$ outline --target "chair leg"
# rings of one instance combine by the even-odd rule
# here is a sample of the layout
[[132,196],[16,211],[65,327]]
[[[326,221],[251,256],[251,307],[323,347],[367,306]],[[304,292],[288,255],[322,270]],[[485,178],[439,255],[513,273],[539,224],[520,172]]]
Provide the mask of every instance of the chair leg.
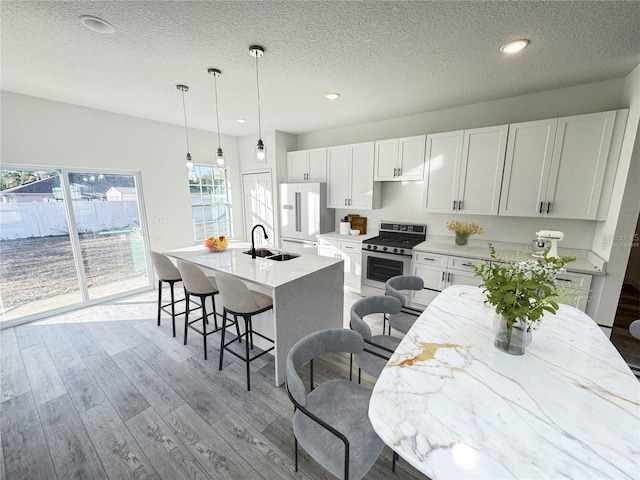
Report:
[[236,323],[237,337],[239,343],[243,343],[241,341],[241,337],[240,333],[238,320],[237,318],[237,314],[233,313],[235,314],[233,314],[235,323]]
[[383,329],[382,334],[384,335],[386,330],[387,314],[384,314],[383,317]]
[[207,360],[207,332],[206,330],[207,318],[205,302],[206,297],[202,295],[201,299],[202,303],[203,329],[203,333],[204,355],[204,359]]
[[361,384],[361,368],[358,368],[358,384]]
[[249,362],[250,357],[249,348],[250,348],[249,341],[250,330],[249,328],[250,320],[247,316],[243,316],[245,323],[245,332],[247,336],[245,340],[246,362],[247,384],[247,391],[250,391],[250,360]]
[[215,293],[211,295],[212,300],[213,312],[214,322],[215,330],[218,330],[217,314],[216,310],[215,299]]
[[398,454],[394,451],[393,450],[392,461],[392,472],[395,473],[396,463],[397,457],[398,459]]
[[225,307],[223,310],[223,322],[221,332],[221,340],[220,353],[219,366],[219,370],[222,370],[223,362],[223,354],[225,346],[225,333],[226,329],[227,311]]
[[185,299],[187,307],[185,313],[185,317],[184,338],[184,345],[187,345],[187,337],[189,322],[188,324],[189,318],[189,310],[188,306],[190,301],[190,297],[189,293],[188,293],[185,288]]
[[174,337],[176,336],[175,313],[175,302],[174,287],[174,283],[176,282],[170,282],[171,305],[171,309],[173,336]]
[[297,473],[298,469],[298,443],[297,439],[294,434],[295,453],[294,458],[295,456],[295,470]]
[[161,319],[162,291],[162,280],[158,280],[158,311],[157,322],[157,326],[161,326]]
[[248,319],[249,325],[249,330],[251,345],[250,343],[250,348],[253,349],[254,347],[253,333],[252,322],[252,317],[249,317],[249,321]]
[[352,381],[352,376],[353,358],[353,354],[350,354],[350,365],[349,380]]

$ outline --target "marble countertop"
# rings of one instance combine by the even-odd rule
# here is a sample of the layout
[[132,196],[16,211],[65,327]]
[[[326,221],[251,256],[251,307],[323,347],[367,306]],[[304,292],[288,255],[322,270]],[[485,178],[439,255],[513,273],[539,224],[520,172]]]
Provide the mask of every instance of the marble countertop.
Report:
[[[428,235],[426,241],[414,247],[413,251],[439,253],[449,255],[454,255],[476,259],[491,260],[488,243],[492,243],[496,250],[496,254],[502,259],[508,261],[530,258],[531,252],[527,244],[480,240],[471,238],[467,246],[456,246],[454,237]],[[575,261],[566,265],[567,272],[584,273],[595,275],[606,275],[606,262],[591,251],[576,249],[567,249],[558,247],[559,256],[567,256],[576,257]]]
[[[164,253],[170,257],[184,260],[198,265],[202,267],[228,273],[244,280],[269,287],[277,287],[299,279],[329,266],[344,261],[337,259],[309,254],[296,254],[300,257],[285,261],[276,261],[265,258],[252,259],[250,255],[242,253],[250,248],[243,244],[231,244],[227,250],[220,252],[211,252],[205,246],[196,246],[166,251]],[[268,248],[275,253],[284,251],[280,249]]]
[[562,304],[555,315],[547,314],[533,334],[533,340],[523,356],[511,356],[494,347],[493,308],[484,304],[484,296],[477,287],[453,286],[443,291],[428,307],[401,342],[376,383],[370,403],[369,414],[373,427],[383,440],[411,464],[431,478],[499,479],[598,478],[637,479],[640,471],[640,388],[637,380],[616,349],[592,320],[577,309]]

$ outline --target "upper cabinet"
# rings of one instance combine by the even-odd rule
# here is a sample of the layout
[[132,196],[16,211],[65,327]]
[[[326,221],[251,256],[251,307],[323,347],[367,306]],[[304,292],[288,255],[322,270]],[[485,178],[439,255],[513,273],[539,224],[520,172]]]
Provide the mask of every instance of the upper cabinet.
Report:
[[431,135],[427,135],[426,154],[426,173],[423,205],[428,212],[441,213],[458,213],[496,215],[499,207],[500,191],[507,139],[508,125],[499,126],[452,132]]
[[350,207],[354,209],[364,209],[369,210],[380,207],[380,184],[374,181],[374,142],[367,142],[357,144],[332,147],[327,148],[327,208],[343,208]]
[[289,182],[327,182],[327,148],[319,148],[307,150],[295,151],[287,153],[287,178]]
[[596,220],[616,115],[616,111],[611,111],[556,119],[512,124],[510,128],[500,204],[500,215],[581,219]]
[[425,147],[426,135],[420,135],[418,136],[407,137],[396,139],[384,140],[375,142],[375,154],[374,181],[393,181],[422,180],[424,176]]

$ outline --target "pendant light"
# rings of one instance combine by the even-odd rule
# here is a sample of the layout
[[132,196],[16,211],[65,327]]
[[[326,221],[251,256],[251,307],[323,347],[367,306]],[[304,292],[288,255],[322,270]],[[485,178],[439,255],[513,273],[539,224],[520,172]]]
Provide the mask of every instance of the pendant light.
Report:
[[213,76],[214,80],[215,103],[216,113],[217,130],[218,142],[218,147],[216,157],[216,161],[218,165],[223,165],[225,162],[223,151],[221,147],[220,136],[219,116],[218,109],[217,82],[217,78],[221,76],[221,71],[217,69],[213,68],[209,68],[208,73]]
[[254,56],[256,60],[256,82],[257,90],[258,110],[259,132],[259,139],[256,146],[255,150],[256,156],[256,162],[265,163],[266,161],[266,148],[263,143],[261,137],[261,126],[260,103],[259,83],[258,66],[258,58],[264,56],[264,48],[260,46],[254,45],[249,48],[250,55]]
[[184,115],[185,125],[186,141],[187,147],[186,162],[186,166],[190,171],[193,167],[192,157],[189,152],[189,142],[187,122],[186,111],[185,100],[184,96],[185,92],[189,91],[189,86],[179,84],[175,87],[182,92],[183,109]]

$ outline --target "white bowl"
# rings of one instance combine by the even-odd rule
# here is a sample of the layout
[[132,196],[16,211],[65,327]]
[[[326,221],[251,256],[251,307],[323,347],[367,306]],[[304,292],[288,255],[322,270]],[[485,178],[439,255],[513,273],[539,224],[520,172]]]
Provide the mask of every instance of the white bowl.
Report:
[[350,234],[355,236],[360,234],[360,230],[358,229],[350,229]]

